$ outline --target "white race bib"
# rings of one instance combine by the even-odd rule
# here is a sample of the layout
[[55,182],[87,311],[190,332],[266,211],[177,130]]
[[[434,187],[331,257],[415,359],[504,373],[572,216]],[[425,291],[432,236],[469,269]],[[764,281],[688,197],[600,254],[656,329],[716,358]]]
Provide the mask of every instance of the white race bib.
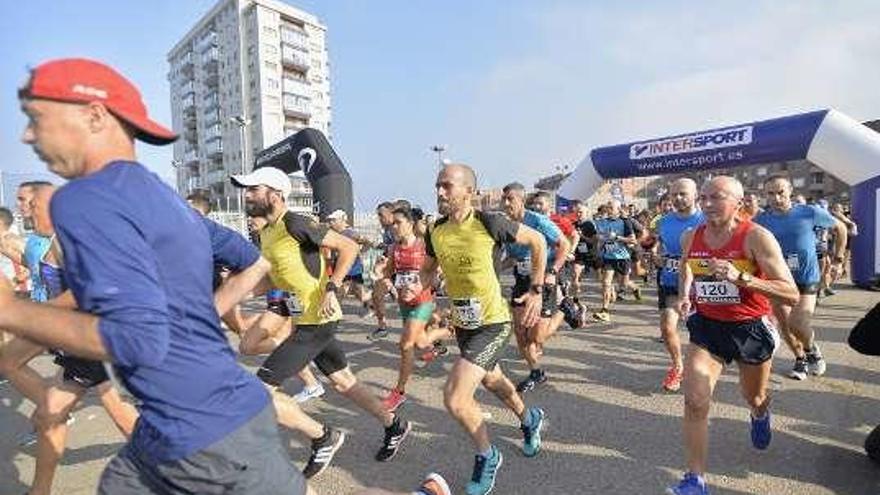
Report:
[[420,283],[420,277],[418,272],[412,271],[406,272],[400,272],[396,274],[395,281],[395,287],[399,289],[403,289]]
[[741,303],[739,289],[736,285],[726,280],[722,281],[709,280],[707,281],[694,281],[696,301],[700,303],[707,304],[737,304]]
[[474,298],[466,298],[462,299],[452,299],[452,305],[453,313],[452,317],[454,326],[458,328],[470,330],[476,329],[480,327],[482,322],[482,308],[479,300]]
[[672,272],[679,272],[680,259],[676,258],[665,258],[664,267],[667,271]]
[[799,257],[797,253],[796,253],[786,255],[786,262],[789,269],[793,272],[799,271]]
[[532,267],[530,259],[521,260],[516,262],[514,269],[515,273],[521,276],[530,276]]
[[581,243],[577,245],[577,252],[580,253],[585,254],[589,252],[589,245],[585,243]]
[[301,302],[295,294],[290,293],[288,297],[286,298],[285,303],[289,313],[291,316],[295,316],[302,315],[303,309]]

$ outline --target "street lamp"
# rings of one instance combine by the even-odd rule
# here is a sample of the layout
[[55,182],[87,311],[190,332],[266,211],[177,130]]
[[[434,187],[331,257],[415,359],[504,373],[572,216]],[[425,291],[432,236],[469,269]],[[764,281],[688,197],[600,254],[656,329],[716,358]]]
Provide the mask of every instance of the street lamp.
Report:
[[[248,145],[247,144],[247,134],[246,130],[252,121],[243,115],[230,117],[229,121],[240,127],[241,164],[240,172],[243,176],[246,172],[247,154]],[[243,212],[243,198],[244,190],[240,189],[238,196],[238,202],[239,212]]]
[[445,145],[434,145],[429,149],[437,154],[438,160],[438,166],[441,167],[444,165],[443,154],[447,149]]

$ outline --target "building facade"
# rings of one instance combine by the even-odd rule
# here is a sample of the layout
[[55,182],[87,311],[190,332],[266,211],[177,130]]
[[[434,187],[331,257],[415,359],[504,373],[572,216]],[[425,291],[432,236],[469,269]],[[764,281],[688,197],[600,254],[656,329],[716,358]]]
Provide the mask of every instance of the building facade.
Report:
[[229,175],[250,171],[255,153],[306,127],[318,129],[331,139],[331,108],[329,66],[326,43],[326,28],[312,15],[279,1],[271,0],[221,0],[172,48],[168,55],[173,130],[182,136],[173,146],[178,191],[184,195],[196,189],[208,189],[218,206],[240,211],[240,196],[228,181]]

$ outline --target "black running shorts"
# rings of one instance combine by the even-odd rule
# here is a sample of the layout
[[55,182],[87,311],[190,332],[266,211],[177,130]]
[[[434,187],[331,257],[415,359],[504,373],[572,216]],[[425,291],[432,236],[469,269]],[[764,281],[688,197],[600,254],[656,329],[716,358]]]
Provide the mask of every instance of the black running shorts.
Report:
[[631,259],[602,259],[604,270],[614,270],[615,274],[624,275],[630,273],[631,267]]
[[306,367],[308,363],[313,361],[326,377],[349,366],[346,357],[335,336],[339,321],[335,321],[317,325],[298,325],[294,330],[269,356],[258,371],[257,375],[264,383],[274,386],[279,386],[285,381]]
[[63,381],[74,383],[84,388],[91,388],[106,382],[109,378],[103,362],[85,359],[69,355],[58,353],[53,362],[63,368]]
[[485,325],[473,330],[457,329],[455,334],[462,358],[488,371],[492,371],[505,351],[511,334],[511,326],[510,322]]
[[762,364],[771,358],[778,344],[778,337],[776,330],[766,318],[733,322],[719,321],[704,317],[698,313],[694,313],[687,319],[687,327],[690,333],[690,339],[691,343],[703,348],[727,364],[733,361],[751,365]]
[[669,308],[667,305],[667,297],[678,296],[678,291],[677,287],[671,287],[660,285],[658,285],[658,310],[670,309],[674,310],[678,308]]

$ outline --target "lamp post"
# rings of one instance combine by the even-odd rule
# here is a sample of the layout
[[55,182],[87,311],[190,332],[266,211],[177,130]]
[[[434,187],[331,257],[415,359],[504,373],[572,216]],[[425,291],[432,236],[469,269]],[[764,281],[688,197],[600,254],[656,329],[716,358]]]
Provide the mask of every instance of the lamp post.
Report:
[[438,167],[442,167],[444,164],[443,158],[443,154],[447,149],[445,145],[434,145],[429,149],[437,154],[438,162]]
[[[240,135],[241,157],[241,161],[240,172],[242,175],[246,173],[247,153],[248,149],[247,138],[247,128],[250,124],[252,122],[243,115],[230,117],[229,121],[239,126]],[[243,190],[240,190],[238,195],[238,208],[240,213],[243,213]]]

